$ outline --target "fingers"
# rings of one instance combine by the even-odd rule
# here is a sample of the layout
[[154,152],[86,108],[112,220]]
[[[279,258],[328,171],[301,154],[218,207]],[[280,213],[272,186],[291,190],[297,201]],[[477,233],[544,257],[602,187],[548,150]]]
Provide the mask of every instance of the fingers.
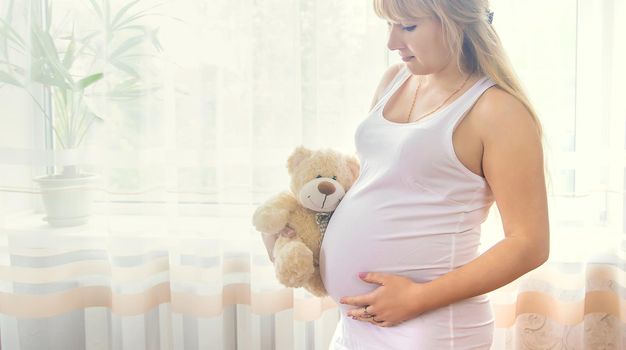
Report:
[[271,262],[274,262],[273,251],[276,239],[276,236],[274,235],[263,233],[262,238],[263,238],[263,242],[265,246],[268,256]]
[[380,327],[390,327],[394,325],[390,322],[389,322],[382,320],[377,319],[376,316],[372,316],[374,317],[362,318],[358,318],[359,320],[368,322]]
[[280,235],[285,237],[292,238],[295,236],[295,230],[288,226],[285,226],[279,233]]
[[373,316],[375,316],[375,312],[373,310],[371,305],[365,305],[365,306],[355,309],[348,311],[347,315],[353,318],[370,318]]
[[394,323],[382,320],[378,320],[375,316],[367,319],[366,320],[371,323],[378,326],[383,327],[390,327],[395,326],[403,322],[400,322]]
[[[363,310],[359,309],[359,313],[358,317],[365,318],[371,318],[377,315],[372,311],[372,309],[370,305],[364,305],[366,306],[362,309]],[[368,309],[369,307],[369,311]]]
[[388,275],[383,273],[371,272],[361,272],[360,274],[359,272],[359,277],[366,282],[379,284],[384,286],[385,285],[385,281],[388,277]]
[[376,317],[375,316],[370,318],[370,322],[380,326],[382,326],[388,322],[384,322],[386,321],[376,319]]
[[363,315],[361,316],[367,318],[374,317],[375,315],[371,309],[371,307],[370,310],[371,311],[368,311],[368,307],[370,307],[370,306],[371,305],[366,305],[363,310]]
[[375,301],[374,294],[375,291],[369,292],[371,293],[356,296],[342,297],[339,302],[342,304],[352,305],[361,308],[361,312],[363,309],[364,305],[368,305],[374,302]]
[[384,327],[392,327],[403,322],[395,323],[389,322],[384,320],[378,319],[371,305],[366,305],[366,306],[358,309],[352,310],[347,314],[355,320],[363,321],[371,323],[377,326]]
[[272,233],[262,232],[263,242],[266,248],[268,256],[271,262],[274,263],[274,259],[273,252],[275,243],[279,236],[288,237],[286,238],[291,238],[295,237],[295,230],[288,226],[286,226],[277,233]]

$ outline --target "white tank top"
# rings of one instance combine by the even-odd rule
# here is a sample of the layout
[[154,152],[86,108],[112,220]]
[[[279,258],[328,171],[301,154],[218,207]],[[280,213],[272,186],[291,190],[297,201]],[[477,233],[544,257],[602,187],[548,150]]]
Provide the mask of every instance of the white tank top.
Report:
[[[335,347],[362,348],[357,344],[376,344],[376,339],[386,332],[380,329],[393,329],[396,333],[416,323],[406,322],[395,327],[383,328],[344,317],[347,310],[354,306],[339,304],[340,297],[364,294],[375,289],[375,285],[361,281],[356,274],[362,271],[375,271],[402,275],[420,283],[430,281],[476,258],[480,239],[480,225],[486,220],[493,198],[491,190],[485,179],[466,168],[455,155],[452,139],[453,131],[479,97],[495,83],[485,75],[459,97],[446,106],[432,114],[413,123],[396,123],[383,118],[382,111],[388,100],[409,77],[411,72],[404,66],[385,90],[382,97],[367,117],[358,126],[355,133],[355,146],[361,165],[360,175],[337,207],[328,225],[320,252],[320,272],[329,296],[338,303],[342,318],[334,337]],[[453,338],[457,327],[469,327],[473,324],[487,324],[493,320],[489,309],[482,313],[473,311],[476,319],[459,319],[449,315],[444,329],[433,329],[421,331],[443,332]],[[412,343],[411,335],[420,333],[413,329],[403,336],[396,348],[417,348],[418,343]],[[487,296],[478,296],[471,300],[488,306]],[[444,344],[428,343],[423,348],[445,349]],[[381,346],[390,346],[390,339],[379,339]]]

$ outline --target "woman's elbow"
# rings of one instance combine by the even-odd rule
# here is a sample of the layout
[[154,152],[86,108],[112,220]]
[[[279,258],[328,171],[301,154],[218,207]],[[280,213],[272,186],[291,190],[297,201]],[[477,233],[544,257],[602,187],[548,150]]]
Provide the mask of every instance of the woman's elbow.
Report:
[[529,254],[532,257],[529,260],[531,270],[539,267],[549,260],[550,250],[549,238],[546,238],[545,242],[540,244],[536,244],[530,249]]

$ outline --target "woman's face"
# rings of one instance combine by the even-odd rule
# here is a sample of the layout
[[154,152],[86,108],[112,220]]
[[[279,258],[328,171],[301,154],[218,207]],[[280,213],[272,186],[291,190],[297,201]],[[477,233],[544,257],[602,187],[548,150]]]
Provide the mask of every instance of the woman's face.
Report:
[[440,22],[430,18],[424,18],[410,22],[406,22],[398,23],[388,22],[389,29],[388,48],[393,51],[396,49],[411,72],[416,75],[425,75],[440,71],[449,63],[450,59],[449,49],[445,46],[443,33]]

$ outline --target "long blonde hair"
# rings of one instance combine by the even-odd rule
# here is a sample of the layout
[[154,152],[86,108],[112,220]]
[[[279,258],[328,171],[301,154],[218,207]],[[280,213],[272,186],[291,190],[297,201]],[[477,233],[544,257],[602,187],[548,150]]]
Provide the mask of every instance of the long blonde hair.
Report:
[[410,21],[429,16],[439,20],[442,25],[445,39],[450,51],[456,59],[456,63],[460,71],[473,71],[486,75],[501,88],[518,99],[527,108],[536,124],[539,135],[543,138],[543,131],[539,120],[513,69],[496,32],[488,20],[489,0],[374,0],[374,10],[378,16],[395,22]]

